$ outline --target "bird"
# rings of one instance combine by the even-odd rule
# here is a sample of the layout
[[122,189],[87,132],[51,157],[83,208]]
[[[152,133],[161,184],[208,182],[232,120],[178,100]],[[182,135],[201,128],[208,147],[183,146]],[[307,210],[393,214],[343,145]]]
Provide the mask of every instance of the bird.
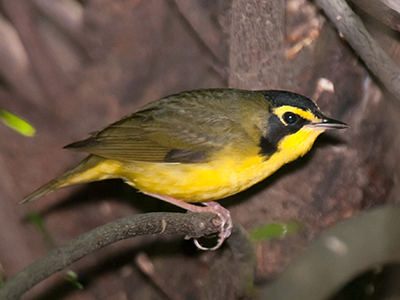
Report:
[[263,90],[255,91],[223,88],[193,90],[171,95],[149,103],[137,111],[94,133],[88,138],[63,147],[78,152],[85,152],[90,154],[74,168],[47,183],[23,199],[22,203],[33,200],[51,192],[56,189],[76,184],[118,178],[143,193],[194,212],[211,212],[217,214],[222,221],[217,244],[209,248],[203,246],[195,239],[196,246],[203,250],[216,250],[230,236],[233,226],[229,211],[215,201],[238,193],[265,179],[284,165],[306,154],[312,147],[315,140],[320,134],[329,129],[343,129],[349,127],[346,123],[326,117],[315,103],[307,97],[287,91],[275,90]]

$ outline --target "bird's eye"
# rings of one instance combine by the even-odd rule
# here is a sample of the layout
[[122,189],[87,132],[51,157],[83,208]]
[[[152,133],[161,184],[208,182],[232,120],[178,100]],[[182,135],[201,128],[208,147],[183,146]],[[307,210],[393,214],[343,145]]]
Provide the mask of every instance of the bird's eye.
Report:
[[299,118],[297,114],[291,112],[287,112],[283,114],[283,120],[284,120],[286,124],[291,125],[297,122]]

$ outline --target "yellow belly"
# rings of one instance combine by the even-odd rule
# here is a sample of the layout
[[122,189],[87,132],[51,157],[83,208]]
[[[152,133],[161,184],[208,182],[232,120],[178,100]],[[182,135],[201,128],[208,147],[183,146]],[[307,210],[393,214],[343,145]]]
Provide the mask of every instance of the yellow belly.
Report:
[[262,163],[262,157],[251,157],[242,162],[238,162],[228,158],[222,160],[209,163],[197,164],[174,164],[136,163],[122,166],[121,170],[127,183],[132,185],[142,191],[171,196],[178,199],[189,202],[211,201],[229,196],[239,192],[249,187],[259,181],[268,176],[264,169],[266,165]]
[[237,158],[227,157],[209,163],[195,164],[179,164],[145,163],[141,162],[133,163],[129,163],[113,162],[120,164],[119,175],[129,184],[144,192],[166,195],[188,202],[197,202],[217,200],[237,193],[246,189],[272,174],[284,164],[293,159],[279,155],[273,156],[267,160],[257,155],[252,157],[246,157],[241,160],[237,160]]
[[[302,130],[297,133],[284,139],[279,146],[279,150],[269,158],[262,157],[255,152],[244,154],[235,153],[226,148],[224,153],[218,153],[207,163],[195,163],[191,164],[169,163],[128,162],[106,159],[98,164],[92,171],[97,174],[97,180],[109,178],[122,178],[127,183],[144,192],[166,195],[188,202],[199,202],[217,200],[237,193],[246,189],[269,176],[283,165],[305,154],[311,147],[315,139],[322,131],[318,132],[310,130]],[[93,173],[87,176],[94,177]],[[104,174],[103,178],[99,174]]]

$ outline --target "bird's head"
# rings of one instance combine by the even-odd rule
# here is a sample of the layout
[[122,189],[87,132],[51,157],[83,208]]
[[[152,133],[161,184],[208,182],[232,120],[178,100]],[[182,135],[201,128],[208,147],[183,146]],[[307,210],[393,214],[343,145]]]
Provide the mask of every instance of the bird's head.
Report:
[[264,95],[270,104],[270,108],[267,125],[260,141],[261,154],[268,156],[278,153],[288,158],[288,162],[303,155],[309,151],[317,137],[327,129],[343,129],[349,127],[345,123],[326,117],[321,111],[315,103],[306,97],[289,92],[281,91],[265,91]]

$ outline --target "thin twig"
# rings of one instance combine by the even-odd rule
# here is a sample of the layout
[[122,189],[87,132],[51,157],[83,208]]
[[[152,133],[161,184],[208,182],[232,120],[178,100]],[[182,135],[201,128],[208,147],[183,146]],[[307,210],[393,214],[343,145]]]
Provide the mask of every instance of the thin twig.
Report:
[[358,16],[353,12],[345,0],[338,0],[334,1],[328,0],[317,0],[317,4],[323,9],[326,14],[335,25],[340,33],[343,35],[354,49],[360,56],[368,67],[382,82],[386,87],[396,98],[400,100],[400,69],[382,49],[369,33]]
[[58,248],[53,250],[41,258],[35,261],[6,282],[0,289],[0,299],[9,299],[7,300],[19,299],[26,292],[40,282],[88,254],[118,241],[132,237],[143,235],[160,234],[183,234],[189,237],[198,237],[218,232],[219,231],[220,221],[219,217],[211,213],[147,213],[133,216],[108,223],[78,237]]
[[379,0],[352,0],[352,2],[366,12],[379,20],[394,30],[400,31],[400,13],[391,8],[381,1]]

